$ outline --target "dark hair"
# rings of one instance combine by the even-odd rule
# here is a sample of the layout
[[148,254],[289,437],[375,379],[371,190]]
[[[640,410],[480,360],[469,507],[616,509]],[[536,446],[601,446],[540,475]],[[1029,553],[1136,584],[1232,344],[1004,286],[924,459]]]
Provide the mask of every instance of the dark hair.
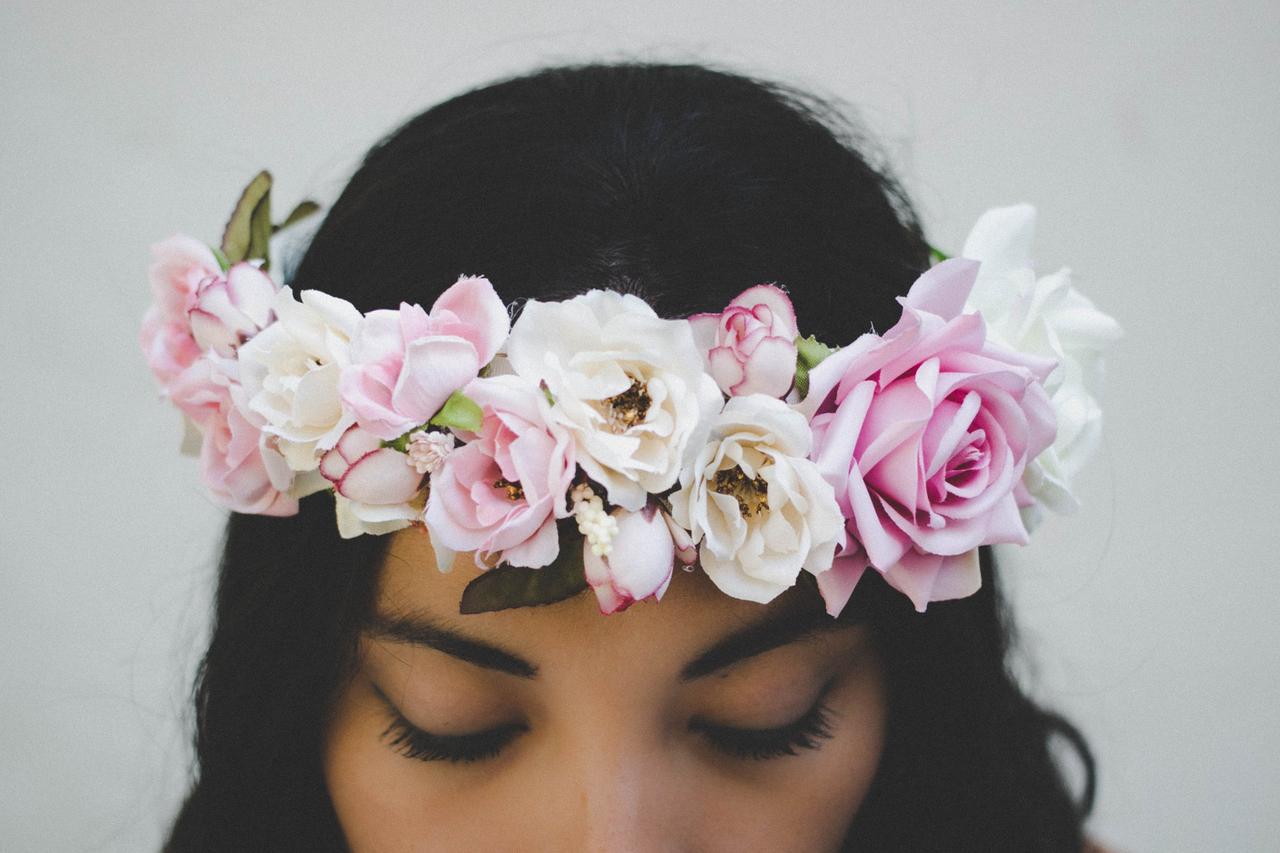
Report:
[[[668,318],[719,308],[747,285],[776,281],[790,292],[801,329],[830,344],[845,344],[863,330],[889,328],[900,313],[895,300],[929,264],[928,248],[910,205],[845,117],[825,101],[783,85],[697,65],[621,63],[548,68],[469,91],[415,117],[371,149],[287,278],[295,289],[316,288],[348,299],[363,311],[413,300],[427,305],[461,274],[486,274],[505,301],[564,298],[597,286],[637,293]],[[357,633],[369,615],[387,537],[338,538],[330,496],[305,497],[295,517],[232,515],[226,532],[212,638],[195,687],[197,780],[172,830],[167,851],[344,849],[322,774],[322,744],[328,710],[350,669]],[[1011,633],[990,556],[983,548],[981,591],[961,601],[934,603],[923,616],[869,571],[843,617],[868,619],[883,656],[889,701],[888,734],[877,777],[853,824],[848,844],[859,850],[1079,851],[1093,795],[1093,759],[1077,730],[1027,697],[1007,668]],[[1050,749],[1062,737],[1083,764],[1084,792],[1074,797]]]

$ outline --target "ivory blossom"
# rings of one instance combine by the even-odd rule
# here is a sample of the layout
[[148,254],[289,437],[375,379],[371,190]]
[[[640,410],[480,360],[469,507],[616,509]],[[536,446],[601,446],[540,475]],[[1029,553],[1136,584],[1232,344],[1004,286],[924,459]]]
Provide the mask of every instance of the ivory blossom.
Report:
[[297,299],[289,287],[281,287],[271,303],[277,319],[239,348],[238,356],[247,409],[266,432],[277,437],[281,451],[292,469],[304,472],[318,468],[320,454],[332,448],[355,419],[354,413],[343,407],[339,392],[340,375],[349,362],[350,339],[362,315],[351,303],[316,290],[304,290]]
[[1004,346],[1058,361],[1058,368],[1046,378],[1045,387],[1051,399],[1057,423],[1057,435],[1052,445],[1028,464],[1022,479],[1024,520],[1031,526],[1038,520],[1040,504],[1056,512],[1072,512],[1079,506],[1071,482],[1096,449],[1103,424],[1098,398],[1103,378],[1103,353],[1122,335],[1118,323],[1072,286],[1070,270],[1065,267],[1041,277],[1033,269],[1030,249],[1035,227],[1036,209],[1027,203],[988,210],[979,218],[965,241],[962,255],[982,262],[965,310],[980,312],[986,321],[989,339]]
[[831,487],[808,456],[811,448],[810,429],[803,415],[766,393],[731,397],[712,425],[710,438],[681,476],[680,489],[671,496],[672,517],[698,544],[699,561],[706,574],[723,592],[740,599],[766,603],[794,584],[802,568],[816,575],[828,569],[837,546],[845,541],[841,514]]
[[956,258],[933,267],[914,283],[907,296],[898,298],[904,308],[900,321],[882,336],[867,334],[824,360],[811,371],[809,395],[798,406],[810,419],[814,435],[812,458],[835,489],[849,537],[830,570],[817,578],[831,611],[840,612],[865,566],[872,566],[923,611],[929,602],[970,595],[980,583],[975,549],[981,545],[1028,541],[1014,492],[1028,463],[1054,441],[1054,412],[1042,384],[1055,362],[1015,352],[988,341],[981,315],[960,313],[978,270],[976,262]]
[[573,440],[579,466],[605,488],[609,502],[634,512],[644,505],[649,494],[662,492],[675,484],[686,457],[702,446],[710,421],[724,400],[715,382],[704,370],[688,321],[660,319],[649,305],[634,295],[598,289],[561,302],[528,301],[512,329],[505,349],[512,371],[534,386],[544,383],[553,401],[541,401],[547,421],[564,427]]

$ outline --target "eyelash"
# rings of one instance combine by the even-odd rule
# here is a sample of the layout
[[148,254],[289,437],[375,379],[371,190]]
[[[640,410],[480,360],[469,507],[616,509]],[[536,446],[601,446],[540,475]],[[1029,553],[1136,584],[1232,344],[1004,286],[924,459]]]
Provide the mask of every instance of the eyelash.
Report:
[[[745,760],[770,760],[786,755],[796,755],[798,749],[819,749],[819,741],[831,738],[831,708],[824,700],[833,683],[827,682],[813,706],[794,722],[772,729],[750,729],[722,726],[698,720],[690,724],[692,730],[701,732],[713,748],[733,758]],[[389,746],[405,757],[425,761],[443,760],[453,763],[470,763],[494,758],[517,736],[528,729],[524,724],[508,724],[480,732],[463,735],[439,735],[428,732],[412,724],[383,697],[393,718],[382,734]]]

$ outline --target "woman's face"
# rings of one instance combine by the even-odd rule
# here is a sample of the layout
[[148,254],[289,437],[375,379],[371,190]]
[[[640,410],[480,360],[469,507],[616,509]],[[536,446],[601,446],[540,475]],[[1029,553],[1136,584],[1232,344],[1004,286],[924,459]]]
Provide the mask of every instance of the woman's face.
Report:
[[764,606],[721,594],[702,573],[677,571],[662,602],[644,601],[611,616],[600,615],[591,592],[555,604],[464,616],[457,612],[462,589],[477,573],[469,554],[460,555],[450,574],[437,571],[427,534],[413,528],[394,534],[380,577],[375,624],[362,635],[360,669],[338,698],[327,741],[324,770],[337,815],[353,851],[805,851],[836,850],[869,785],[882,748],[886,706],[879,665],[865,626],[836,626],[809,591],[796,587]]

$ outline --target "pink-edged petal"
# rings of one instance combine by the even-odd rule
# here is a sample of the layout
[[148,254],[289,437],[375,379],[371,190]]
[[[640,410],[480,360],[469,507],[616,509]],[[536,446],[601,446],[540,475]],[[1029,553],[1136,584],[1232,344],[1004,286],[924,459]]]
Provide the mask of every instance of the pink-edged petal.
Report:
[[354,462],[365,455],[381,447],[381,442],[378,437],[362,429],[353,426],[344,432],[335,446],[335,448],[348,463]]
[[319,471],[324,478],[333,483],[339,482],[348,470],[349,464],[336,447],[324,453],[320,460]]
[[270,321],[272,314],[272,305],[277,286],[266,273],[253,264],[243,262],[231,265],[226,278],[226,289],[233,304],[259,329]]
[[355,462],[335,486],[339,493],[355,502],[370,504],[395,504],[409,502],[418,492],[423,476],[405,462],[405,455],[391,448],[381,448],[365,455]]
[[796,369],[796,346],[793,339],[777,337],[768,337],[761,340],[743,367],[744,375],[743,380],[730,388],[732,394],[741,396],[753,393],[759,393],[779,398],[785,395],[793,383]]
[[620,594],[639,600],[650,596],[670,578],[674,562],[674,546],[668,526],[652,505],[637,512],[614,511],[613,515],[618,520],[618,530],[613,539],[611,554],[606,558],[612,584]]
[[792,340],[799,332],[794,307],[788,295],[780,288],[773,284],[764,283],[749,287],[733,298],[729,304],[751,307],[758,305],[766,305],[772,314],[772,326],[776,334],[784,334],[782,330],[787,330]]
[[728,347],[713,347],[707,354],[709,372],[721,389],[727,392],[745,378],[743,367],[734,351]]
[[669,515],[664,510],[662,514],[672,538],[675,556],[686,566],[691,566],[697,561],[697,549],[689,532],[682,527]]

